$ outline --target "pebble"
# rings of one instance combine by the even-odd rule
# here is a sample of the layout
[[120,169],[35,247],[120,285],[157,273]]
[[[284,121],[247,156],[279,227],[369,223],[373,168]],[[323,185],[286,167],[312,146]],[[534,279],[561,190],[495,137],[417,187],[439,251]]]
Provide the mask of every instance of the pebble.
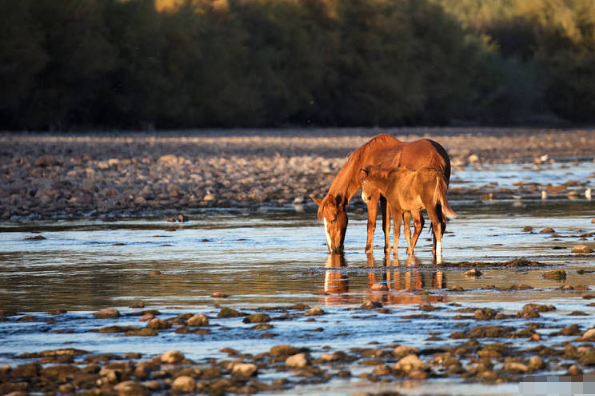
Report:
[[200,313],[202,314],[198,314],[194,315],[187,320],[187,326],[192,327],[208,326],[209,325],[209,321],[205,314]]
[[577,254],[588,254],[593,252],[593,249],[585,245],[577,245],[572,248],[571,252]]
[[482,272],[474,268],[474,269],[469,270],[465,272],[465,276],[470,277],[480,277],[482,274]]
[[265,323],[270,321],[271,319],[269,315],[263,313],[259,313],[257,314],[253,314],[246,316],[243,320],[244,323]]
[[326,313],[319,307],[314,307],[305,312],[304,315],[309,316],[318,316],[323,315]]
[[184,354],[179,351],[175,350],[165,352],[160,358],[161,362],[168,364],[174,364],[179,363],[183,361],[185,357]]
[[425,371],[430,368],[424,363],[414,354],[410,354],[400,359],[394,366],[395,371],[405,373],[409,373],[415,370]]
[[258,367],[254,364],[250,363],[238,363],[233,365],[231,372],[234,376],[249,378],[249,377],[256,376],[258,371]]
[[120,316],[120,312],[115,308],[113,307],[109,307],[111,308],[105,308],[98,311],[94,313],[94,317],[98,319],[109,319],[116,318]]
[[196,384],[194,378],[193,378],[189,376],[178,376],[173,382],[171,386],[173,390],[176,390],[182,392],[193,392],[195,389]]
[[304,353],[299,353],[288,357],[285,362],[286,367],[291,368],[302,368],[307,367],[309,363],[307,355]]

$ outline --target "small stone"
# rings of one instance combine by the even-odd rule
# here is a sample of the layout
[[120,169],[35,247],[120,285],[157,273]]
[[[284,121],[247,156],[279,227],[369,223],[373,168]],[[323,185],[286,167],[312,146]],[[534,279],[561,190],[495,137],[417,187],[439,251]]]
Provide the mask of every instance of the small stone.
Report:
[[271,319],[269,315],[262,313],[258,313],[260,314],[253,314],[246,316],[243,320],[244,323],[265,323],[270,321]]
[[187,222],[189,221],[188,217],[182,214],[179,214],[178,217],[178,221],[184,223],[182,222]]
[[582,374],[582,372],[579,367],[575,365],[571,365],[568,369],[568,375],[573,376],[578,376]]
[[158,334],[154,329],[148,328],[134,328],[136,329],[131,329],[127,331],[126,331],[125,335],[128,336],[157,336]]
[[480,308],[474,311],[474,318],[477,320],[490,320],[495,318],[498,313],[499,312],[495,310],[490,308]]
[[239,311],[229,308],[225,307],[221,309],[217,316],[219,318],[238,317],[243,316]]
[[193,392],[195,389],[196,383],[195,381],[192,377],[184,375],[176,378],[173,382],[171,386],[173,390],[175,390],[183,392]]
[[213,298],[226,298],[230,296],[226,294],[221,292],[215,292],[210,296]]
[[183,361],[185,357],[184,354],[179,351],[175,350],[171,350],[164,353],[160,358],[162,363],[170,364],[174,364],[179,363]]
[[37,158],[35,162],[34,161],[34,166],[39,167],[50,167],[54,166],[58,163],[57,162],[54,156],[50,155],[44,155],[38,158]]
[[309,316],[318,316],[323,315],[326,313],[319,307],[313,307],[305,313],[304,314],[304,315]]
[[124,381],[114,386],[114,390],[117,392],[118,396],[141,396],[148,395],[148,391],[143,385],[136,381],[128,380],[129,381]]
[[286,367],[291,368],[303,368],[307,366],[308,364],[308,359],[306,354],[304,353],[298,353],[287,358],[285,362]]
[[287,357],[293,355],[295,355],[299,353],[298,349],[288,344],[280,344],[282,345],[277,345],[272,347],[269,352],[271,356],[275,356],[276,357],[280,356],[283,357],[283,356]]
[[536,356],[532,356],[529,360],[529,368],[533,370],[537,370],[542,369],[545,365],[542,358],[540,356],[534,355]]
[[194,315],[187,320],[187,326],[192,327],[208,326],[209,322],[208,318],[203,313]]
[[379,364],[381,365],[376,365],[373,371],[374,376],[375,375],[382,376],[391,374],[391,369],[385,364]]
[[97,319],[110,319],[119,317],[120,315],[119,311],[115,308],[113,307],[109,307],[111,308],[105,308],[98,311],[94,313],[94,317]]
[[158,318],[154,318],[150,320],[149,320],[147,324],[147,328],[153,329],[156,330],[161,330],[171,328],[171,323],[170,323]]
[[149,273],[150,276],[156,276],[161,275],[161,271],[157,270],[151,270]]
[[470,270],[465,272],[465,276],[470,277],[480,277],[482,274],[482,272],[476,269],[472,269]]
[[543,229],[539,232],[541,233],[544,234],[548,233],[546,234],[551,234],[555,233],[555,230],[554,229],[550,227],[547,227]]
[[561,269],[557,269],[559,270],[555,270],[547,272],[542,276],[546,279],[555,280],[561,280],[566,279],[566,274],[565,270]]
[[387,285],[383,283],[375,283],[370,287],[370,291],[377,292],[388,292],[389,290]]
[[36,235],[38,236],[28,237],[24,239],[27,241],[33,241],[42,240],[46,240],[46,238],[41,235]]
[[526,227],[523,227],[522,231],[525,232],[529,232],[533,231],[533,227],[529,226],[524,226]]
[[583,335],[578,339],[582,341],[595,340],[595,328],[591,328],[584,333],[583,334]]
[[572,248],[571,252],[577,254],[588,254],[593,252],[593,250],[589,247],[585,245],[577,245]]
[[393,351],[393,355],[398,358],[401,358],[410,355],[415,355],[419,352],[418,348],[410,346],[404,346],[400,345],[402,346],[397,346]]
[[370,300],[366,301],[360,306],[360,309],[366,310],[370,310],[380,308],[382,308],[383,305],[381,303],[377,302],[369,301]]
[[573,336],[581,334],[581,332],[580,328],[577,324],[573,324],[563,328],[560,332],[560,335],[567,336]]
[[406,356],[398,361],[394,366],[394,369],[399,372],[408,373],[414,370],[418,370],[425,371],[430,368],[425,364],[415,355],[411,354]]
[[234,364],[232,369],[231,371],[233,376],[243,377],[248,378],[257,375],[258,368],[255,364],[247,363],[237,363],[239,364]]

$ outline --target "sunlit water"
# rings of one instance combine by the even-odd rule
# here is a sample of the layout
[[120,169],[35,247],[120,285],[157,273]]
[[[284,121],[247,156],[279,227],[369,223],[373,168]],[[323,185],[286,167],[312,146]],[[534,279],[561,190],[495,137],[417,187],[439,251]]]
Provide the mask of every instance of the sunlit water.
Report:
[[[578,321],[568,313],[579,310],[589,314],[579,319],[583,328],[595,326],[594,310],[582,296],[590,291],[561,291],[560,286],[595,285],[594,255],[574,255],[569,250],[578,243],[593,246],[595,207],[593,200],[561,200],[451,202],[459,217],[448,225],[443,252],[446,262],[479,262],[499,263],[522,257],[540,262],[543,266],[520,268],[487,267],[480,278],[465,277],[466,267],[432,265],[429,223],[416,248],[417,260],[406,259],[404,239],[400,241],[398,261],[382,253],[383,236],[377,229],[374,256],[365,255],[366,216],[351,212],[344,258],[327,255],[323,227],[316,219],[314,207],[259,210],[197,211],[189,214],[190,222],[172,224],[160,219],[123,219],[115,221],[58,221],[0,225],[0,308],[36,314],[37,322],[16,322],[15,317],[0,323],[0,363],[16,364],[9,358],[17,354],[69,346],[97,353],[140,352],[149,356],[177,348],[199,363],[209,357],[221,357],[220,349],[229,346],[250,354],[266,351],[273,345],[287,343],[311,348],[315,356],[325,344],[337,351],[374,342],[384,345],[398,343],[423,347],[455,345],[448,335],[456,329],[455,310],[447,302],[458,302],[465,307],[488,306],[513,315],[529,302],[554,304],[558,309],[532,321],[564,326]],[[118,325],[144,326],[133,313],[141,310],[127,308],[134,302],[143,301],[148,309],[159,309],[165,318],[188,312],[203,312],[214,319],[221,305],[251,313],[262,307],[286,306],[297,303],[320,306],[328,313],[313,322],[298,320],[274,320],[284,315],[272,311],[275,338],[264,338],[236,318],[211,320],[216,324],[210,334],[182,336],[163,332],[157,337],[125,337],[94,332],[101,326]],[[347,394],[359,391],[396,390],[413,394],[439,391],[454,394],[516,394],[518,385],[489,386],[463,384],[455,380],[435,380],[405,390],[402,384],[379,385],[355,378],[327,384],[297,388],[285,394]],[[99,323],[89,313],[110,306],[118,307],[124,316]],[[445,308],[432,312],[429,319],[403,319],[406,315],[419,314],[418,305],[426,301]],[[378,301],[391,310],[390,315],[356,309],[365,300]],[[568,275],[565,281],[546,280],[542,275],[553,268],[564,268]],[[492,286],[506,287],[525,283],[535,289],[514,292],[493,290]],[[466,180],[488,182],[493,179],[478,176],[482,171],[467,170]],[[52,316],[44,312],[66,308],[67,315]],[[427,341],[428,333],[439,334],[443,341]],[[213,292],[227,293],[228,299],[212,299]],[[497,323],[503,326],[516,326],[513,318]],[[555,234],[539,233],[545,226],[555,228]],[[389,291],[372,291],[379,284],[384,284]],[[448,291],[451,286],[462,286],[465,292]],[[523,232],[523,226],[532,226],[534,232]],[[26,240],[40,234],[45,240]],[[57,319],[55,324],[44,323],[49,318]],[[556,336],[545,342],[557,343]],[[518,344],[526,340],[506,340]],[[353,367],[354,375],[363,368]]]

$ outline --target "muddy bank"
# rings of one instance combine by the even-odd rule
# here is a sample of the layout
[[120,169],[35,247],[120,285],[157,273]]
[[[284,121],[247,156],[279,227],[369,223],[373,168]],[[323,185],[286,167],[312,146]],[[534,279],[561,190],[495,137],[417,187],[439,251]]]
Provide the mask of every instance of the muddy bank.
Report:
[[[497,163],[534,162],[538,165],[570,159],[592,161],[595,144],[592,130],[468,129],[413,128],[401,129],[247,130],[154,133],[92,133],[87,135],[67,134],[0,134],[0,215],[3,220],[20,220],[59,217],[73,218],[118,215],[152,214],[156,216],[176,216],[186,209],[210,207],[258,207],[262,205],[278,206],[307,203],[309,194],[323,196],[349,154],[378,133],[387,132],[407,141],[425,137],[437,140],[448,150],[455,168],[462,169],[466,166],[486,166]],[[541,187],[522,182],[513,188],[487,191],[462,187],[451,190],[453,194],[466,197],[492,193],[500,197],[511,197],[520,190],[539,194]],[[565,196],[574,188],[587,186],[585,180],[566,185],[550,184],[549,191]]]

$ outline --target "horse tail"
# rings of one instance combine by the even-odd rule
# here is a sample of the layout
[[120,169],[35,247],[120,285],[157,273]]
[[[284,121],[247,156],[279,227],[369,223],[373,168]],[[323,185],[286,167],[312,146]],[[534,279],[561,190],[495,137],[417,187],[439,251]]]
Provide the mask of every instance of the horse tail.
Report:
[[434,193],[434,205],[440,203],[443,215],[449,219],[453,219],[457,217],[457,215],[451,207],[450,207],[446,197],[446,194],[448,186],[447,185],[443,175],[439,174],[436,174],[436,185]]

